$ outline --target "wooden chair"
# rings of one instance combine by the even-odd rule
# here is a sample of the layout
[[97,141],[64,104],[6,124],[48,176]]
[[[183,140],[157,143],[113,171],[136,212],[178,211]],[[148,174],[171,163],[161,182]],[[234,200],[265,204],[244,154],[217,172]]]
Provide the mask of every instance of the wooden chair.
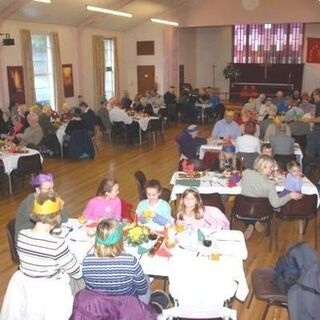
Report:
[[7,228],[7,234],[10,252],[12,261],[16,264],[19,264],[19,257],[16,249],[15,238],[15,218],[12,218],[7,225],[6,230]]
[[94,132],[94,134],[91,139],[92,139],[92,142],[97,153],[98,152],[99,152],[98,142],[104,135],[104,134],[101,127],[99,125],[95,125]]
[[269,267],[261,267],[253,270],[252,275],[252,283],[253,289],[250,295],[247,308],[250,308],[251,303],[254,295],[255,295],[256,299],[261,300],[267,303],[266,307],[264,311],[261,319],[264,320],[266,319],[270,306],[274,305],[286,308],[288,307],[287,299],[287,295],[282,293],[278,287],[275,284],[273,277],[274,272],[273,268]]
[[204,205],[207,206],[212,206],[216,207],[222,211],[224,214],[225,212],[225,208],[222,202],[221,197],[219,193],[212,193],[208,194],[201,194],[201,197]]
[[231,216],[230,229],[234,228],[233,227],[233,222],[235,218],[249,223],[253,221],[266,222],[267,224],[267,235],[270,237],[269,242],[269,251],[271,251],[272,243],[273,230],[272,223],[273,213],[273,209],[268,199],[269,198],[259,198],[249,197],[242,195],[237,195],[235,198],[234,205]]
[[312,195],[303,195],[303,198],[299,200],[291,200],[282,207],[281,208],[279,213],[277,213],[275,223],[276,248],[278,248],[278,236],[277,238],[278,230],[278,219],[285,220],[303,220],[304,224],[303,233],[304,236],[310,219],[314,218],[314,245],[316,250],[317,248],[317,194]]
[[144,186],[146,183],[147,179],[145,175],[142,171],[139,170],[134,173],[134,175],[136,182],[138,190],[139,198],[140,201],[146,199],[146,195],[144,190]]

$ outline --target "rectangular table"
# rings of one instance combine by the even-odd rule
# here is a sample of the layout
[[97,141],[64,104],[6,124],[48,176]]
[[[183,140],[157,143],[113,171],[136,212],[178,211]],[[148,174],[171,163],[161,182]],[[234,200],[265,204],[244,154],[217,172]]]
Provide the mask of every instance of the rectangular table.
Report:
[[[183,193],[186,189],[191,187],[195,188],[202,194],[217,193],[221,194],[234,195],[241,194],[241,183],[239,183],[234,187],[228,187],[227,184],[228,180],[224,178],[223,179],[221,174],[213,172],[206,172],[206,175],[200,178],[195,180],[200,182],[200,186],[189,186],[181,185],[176,183],[176,179],[178,178],[178,174],[183,172],[175,172],[172,177],[170,183],[173,187],[171,194],[171,201],[176,200],[178,195]],[[302,194],[317,194],[318,198],[318,205],[319,203],[319,195],[317,187],[307,178],[305,176],[303,179]],[[282,191],[284,188],[283,183],[280,183],[275,186],[278,192]]]
[[[207,151],[216,152],[220,152],[222,149],[222,144],[212,143],[214,144],[210,144],[202,145],[200,146],[199,155],[199,159],[203,159],[205,154]],[[295,143],[294,146],[294,153],[296,156],[298,162],[300,163],[302,169],[302,164],[303,154],[300,147],[298,143]]]
[[[235,286],[235,292],[233,292],[239,300],[244,301],[248,293],[248,288],[243,267],[243,260],[247,259],[248,253],[244,237],[242,231],[232,230],[221,230],[217,231],[210,229],[202,229],[206,236],[206,238],[211,240],[217,244],[220,256],[219,261],[211,261],[212,265],[212,270],[223,273]],[[140,262],[145,274],[162,277],[170,277],[177,261],[187,258],[195,263],[208,263],[206,256],[208,248],[205,247],[197,241],[197,229],[192,230],[192,234],[186,231],[177,235],[177,243],[176,247],[170,250],[172,257],[157,256],[150,256],[146,253],[142,255],[138,253],[137,247],[129,246],[125,243],[125,251],[132,254],[138,258]],[[81,263],[86,255],[93,250],[94,238],[87,235],[86,227],[82,225],[75,219],[69,219],[67,223],[62,224],[63,233],[59,237],[65,238],[71,251],[72,251]],[[151,241],[142,245],[146,248],[151,248],[155,241]]]

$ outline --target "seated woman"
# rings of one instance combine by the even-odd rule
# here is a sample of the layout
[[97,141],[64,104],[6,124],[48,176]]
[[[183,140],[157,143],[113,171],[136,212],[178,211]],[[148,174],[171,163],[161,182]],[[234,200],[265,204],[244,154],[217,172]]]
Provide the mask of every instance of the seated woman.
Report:
[[148,302],[149,298],[146,295],[148,291],[149,284],[147,278],[144,274],[140,264],[136,257],[128,253],[124,253],[123,238],[123,233],[122,224],[113,219],[101,220],[97,227],[96,238],[94,250],[94,254],[90,254],[84,258],[83,265],[83,273],[85,282],[88,289],[95,292],[111,295],[131,295],[138,296],[144,302]]
[[119,192],[119,185],[116,180],[107,178],[101,181],[98,187],[95,197],[89,200],[83,213],[84,217],[89,220],[99,220],[108,218],[111,219],[121,220],[121,201],[118,196]]
[[217,208],[212,206],[204,206],[200,194],[196,190],[192,189],[188,189],[183,192],[179,205],[177,216],[177,220],[180,220],[183,224],[187,226],[191,226],[195,228],[210,228],[220,230],[229,230],[229,222],[225,215]]
[[147,199],[140,201],[137,207],[138,220],[142,223],[146,223],[151,229],[156,229],[160,226],[164,226],[164,225],[172,222],[171,212],[171,208],[168,202],[164,200],[160,199],[162,189],[159,181],[155,180],[151,180],[146,182],[145,189]]
[[[32,210],[35,198],[41,193],[48,192],[52,192],[54,189],[54,184],[53,177],[51,173],[42,173],[38,175],[31,178],[30,184],[33,189],[33,193],[30,193],[20,204],[17,211],[15,223],[15,239],[17,242],[17,238],[20,231],[26,229],[30,229],[34,227],[34,222],[30,218],[30,214]],[[68,219],[68,213],[64,207],[62,201],[61,214],[62,222],[66,222]]]
[[154,112],[152,106],[148,101],[146,97],[142,97],[140,100],[140,103],[133,109],[138,112],[142,112],[148,114],[150,116],[154,116]]
[[81,267],[75,257],[70,251],[64,239],[55,237],[50,232],[61,223],[61,216],[62,200],[58,197],[56,193],[40,193],[35,199],[32,212],[30,218],[36,223],[32,229],[21,230],[18,236],[17,245],[17,250],[20,260],[19,270],[14,274],[10,281],[2,307],[1,320],[32,319],[55,319],[68,320],[71,314],[73,302],[73,298],[69,282],[71,277],[75,279],[80,279],[82,275]]
[[[278,194],[277,194],[275,182],[268,178],[273,174],[275,162],[270,156],[262,155],[255,160],[254,165],[254,170],[247,169],[243,173],[241,181],[241,193],[242,195],[255,198],[258,197],[268,198],[270,203],[274,208],[278,208],[286,204],[289,200],[293,199],[296,200],[301,199],[302,195],[296,192],[291,192],[285,196],[280,198]],[[253,223],[255,222],[255,226],[256,230],[261,232],[264,228],[262,224],[259,222],[252,221],[248,226],[245,235],[246,239],[249,239],[253,233],[254,227]]]
[[73,116],[69,122],[67,126],[65,131],[66,135],[71,135],[72,131],[77,130],[81,130],[85,129],[85,125],[84,121],[81,116],[81,109],[79,108],[75,108],[73,112]]
[[223,145],[222,150],[219,154],[219,158],[214,162],[212,169],[212,171],[220,172],[237,170],[237,161],[235,152],[236,150],[234,145],[230,142],[226,141]]

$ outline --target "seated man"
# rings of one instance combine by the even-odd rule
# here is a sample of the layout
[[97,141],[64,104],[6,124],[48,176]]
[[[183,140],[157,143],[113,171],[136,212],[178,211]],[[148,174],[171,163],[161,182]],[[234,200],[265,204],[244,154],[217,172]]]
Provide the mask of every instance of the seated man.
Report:
[[225,117],[217,122],[216,123],[213,129],[212,133],[212,137],[216,139],[219,138],[228,139],[226,138],[231,139],[230,138],[234,140],[240,135],[240,129],[238,124],[233,120],[234,118],[234,111],[230,110],[229,110],[225,112]]
[[29,126],[24,132],[25,133],[20,133],[16,135],[17,140],[19,141],[19,145],[22,146],[27,146],[31,144],[31,145],[35,146],[39,145],[44,135],[43,136],[43,131],[41,127],[38,122],[38,115],[34,113],[30,113],[27,117],[27,119]]
[[189,127],[185,129],[177,136],[176,141],[178,144],[180,148],[181,153],[190,160],[199,158],[198,157],[198,152],[201,145],[207,144],[207,140],[206,139],[197,137],[198,136],[199,128],[197,125],[190,125]]
[[282,123],[283,121],[283,120],[282,116],[278,115],[275,117],[274,117],[273,121],[267,128],[264,136],[264,140],[269,141],[271,137],[279,133],[279,130],[282,125],[285,129],[285,134],[290,137],[291,137],[291,132],[290,127],[286,124]]
[[[41,173],[31,179],[31,185],[33,189],[33,193],[30,193],[20,204],[16,215],[15,226],[15,242],[18,235],[21,230],[33,228],[35,223],[30,218],[30,214],[32,210],[35,198],[42,192],[50,192],[54,190],[54,183],[52,174],[48,173]],[[62,222],[66,222],[68,219],[68,214],[64,206],[61,211]]]
[[281,124],[277,129],[277,131],[276,135],[270,137],[270,143],[273,151],[275,155],[290,155],[294,154],[294,139],[291,137],[286,135],[286,126],[285,124]]

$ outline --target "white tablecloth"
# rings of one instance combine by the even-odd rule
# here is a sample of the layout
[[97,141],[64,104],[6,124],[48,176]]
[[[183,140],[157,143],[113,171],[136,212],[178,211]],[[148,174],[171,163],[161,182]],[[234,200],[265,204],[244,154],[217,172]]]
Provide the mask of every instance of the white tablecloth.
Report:
[[[200,178],[200,187],[195,187],[201,194],[215,193],[233,195],[241,194],[241,184],[239,183],[234,187],[231,188],[227,186],[228,179],[222,178],[221,174],[213,172],[207,172],[205,176]],[[176,184],[176,179],[178,176],[179,172],[175,172],[172,177],[170,183],[173,187],[171,194],[171,201],[177,199],[177,195],[183,193],[186,189],[191,187]],[[317,194],[318,198],[318,205],[319,203],[319,194],[316,186],[308,179],[305,176],[303,179],[302,194]],[[278,192],[282,191],[284,188],[283,183],[280,183],[275,186]]]
[[41,162],[43,162],[43,159],[41,155],[37,150],[32,149],[28,148],[23,148],[29,151],[27,152],[29,153],[1,153],[0,156],[0,160],[2,160],[4,166],[4,170],[7,175],[11,175],[10,174],[13,170],[17,168],[19,158],[22,157],[29,156],[33,155],[38,154],[40,155]]
[[[194,263],[207,265],[209,260],[213,272],[219,272],[225,276],[233,282],[234,281],[236,297],[241,300],[244,301],[248,293],[248,288],[243,268],[243,260],[247,259],[248,254],[246,245],[242,231],[232,230],[225,230],[215,231],[211,229],[202,229],[207,239],[212,240],[213,245],[209,248],[204,247],[197,239],[197,230],[190,231],[185,231],[177,235],[177,239],[178,243],[175,248],[170,250],[172,257],[150,256],[147,254],[139,255],[137,252],[137,247],[124,246],[126,251],[136,256],[140,262],[145,274],[156,276],[172,276],[172,268],[174,268],[177,259],[191,259]],[[59,236],[65,237],[72,252],[76,255],[77,259],[81,262],[88,252],[92,252],[94,242],[94,238],[88,237],[86,227],[82,226],[76,219],[69,219],[68,222],[62,225],[63,233]],[[214,250],[221,255],[219,261],[211,261],[208,257]],[[147,243],[142,246],[149,248],[153,247],[154,241]]]
[[151,116],[149,117],[140,117],[142,118],[133,117],[133,121],[138,122],[139,125],[142,131],[146,131],[148,128],[148,124],[150,120],[154,119],[158,119],[158,117]]
[[[222,145],[212,144],[208,144],[206,145],[201,145],[199,152],[199,159],[203,159],[205,154],[207,151],[220,152],[222,149]],[[303,154],[299,145],[300,144],[295,143],[294,152],[297,158],[297,161],[299,161],[301,166],[302,166],[302,164]]]
[[67,123],[65,123],[61,125],[56,132],[56,135],[61,147],[63,146],[63,138],[65,134],[66,126],[67,128]]

